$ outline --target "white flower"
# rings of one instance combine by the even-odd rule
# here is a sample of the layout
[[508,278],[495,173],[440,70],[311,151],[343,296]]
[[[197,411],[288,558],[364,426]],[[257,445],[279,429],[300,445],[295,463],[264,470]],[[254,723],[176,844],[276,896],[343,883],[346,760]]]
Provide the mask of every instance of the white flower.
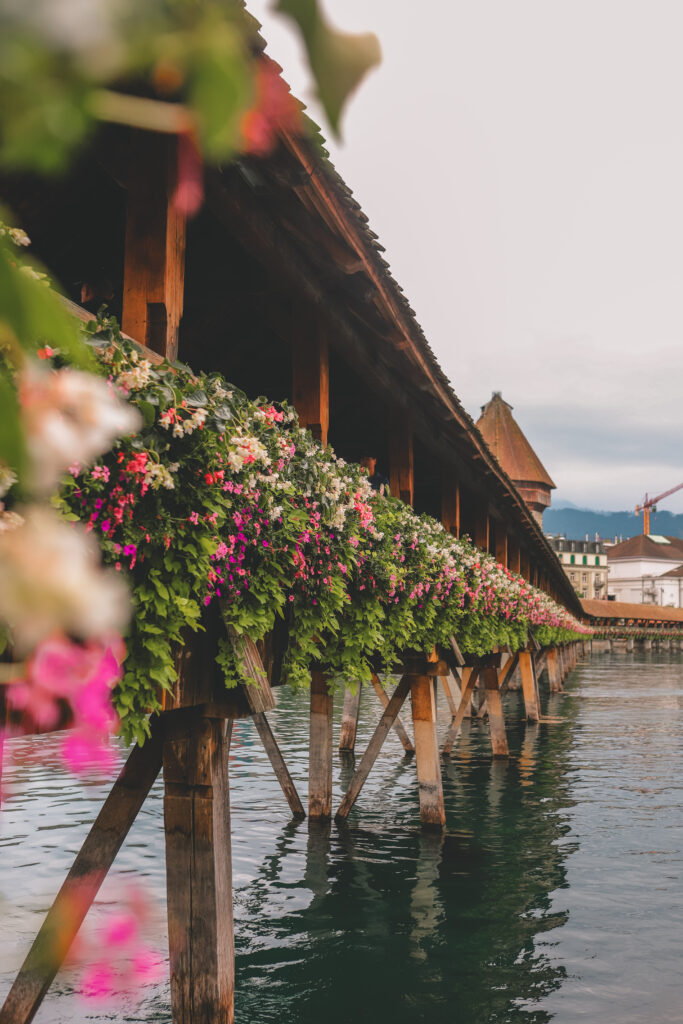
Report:
[[22,372],[19,379],[19,397],[29,452],[32,460],[33,484],[41,493],[53,489],[62,473],[75,462],[86,466],[97,456],[107,451],[116,438],[139,429],[141,422],[139,413],[121,399],[107,382],[91,374],[69,369],[50,370],[31,363]]
[[19,652],[28,653],[43,639],[58,631],[81,638],[103,635],[122,630],[129,616],[129,598],[124,581],[113,571],[101,569],[99,547],[80,525],[67,524],[49,507],[33,505],[23,509],[24,522],[15,529],[0,534],[0,619],[8,624]]
[[172,475],[173,465],[177,468],[178,464],[174,464],[168,467],[160,463],[148,462],[145,473],[144,482],[153,489],[157,490],[162,487],[169,489],[174,489],[175,485]]
[[138,360],[133,360],[136,364],[133,368],[125,371],[119,375],[116,382],[121,386],[129,390],[138,390],[144,387],[148,384],[151,377],[152,366],[148,360],[144,359]]

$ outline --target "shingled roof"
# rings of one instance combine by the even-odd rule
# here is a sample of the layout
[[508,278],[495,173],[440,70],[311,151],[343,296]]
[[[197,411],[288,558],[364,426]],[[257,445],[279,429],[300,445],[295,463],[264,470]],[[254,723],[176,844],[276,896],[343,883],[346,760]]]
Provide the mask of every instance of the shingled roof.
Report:
[[646,621],[683,621],[683,609],[678,608],[666,607],[650,604],[646,605],[589,599],[583,599],[581,603],[585,616],[591,619],[627,619]]
[[608,548],[608,558],[610,562],[624,558],[644,558],[656,560],[670,560],[683,563],[683,539],[675,537],[664,537],[660,540],[655,540],[651,535],[640,534]]
[[503,400],[501,392],[493,392],[491,400],[483,406],[481,415],[476,424],[492,452],[507,475],[516,483],[520,482],[540,484],[552,489],[556,486],[512,415],[512,406]]

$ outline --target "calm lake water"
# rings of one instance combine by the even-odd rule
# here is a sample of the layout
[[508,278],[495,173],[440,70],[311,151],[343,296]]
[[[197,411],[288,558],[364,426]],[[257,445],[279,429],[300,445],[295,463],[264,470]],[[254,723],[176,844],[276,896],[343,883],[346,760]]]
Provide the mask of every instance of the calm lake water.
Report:
[[[683,660],[677,652],[594,655],[571,674],[564,693],[544,701],[545,709],[562,721],[534,727],[521,721],[521,698],[515,693],[505,698],[511,759],[493,763],[485,724],[467,724],[444,777],[448,826],[443,837],[420,832],[415,767],[392,733],[345,828],[293,824],[251,723],[237,724],[230,756],[237,958],[236,1016],[240,1024],[307,1024],[447,1022],[458,1024],[574,1024],[663,1024],[683,1021]],[[20,761],[8,771],[15,792],[0,814],[0,1001],[106,793],[105,785],[76,783],[57,767],[55,736],[12,742]],[[131,879],[142,884],[152,900],[151,931],[162,958],[165,950],[165,874],[161,790],[157,783],[87,921],[91,936]],[[114,1007],[84,1003],[76,993],[77,971],[60,973],[37,1017],[37,1022],[170,1021],[169,985],[163,980]],[[306,697],[284,691],[271,718],[302,798],[306,789],[308,715]],[[380,712],[374,693],[364,693],[357,749],[363,750]],[[335,806],[352,767],[338,759],[335,765]]]

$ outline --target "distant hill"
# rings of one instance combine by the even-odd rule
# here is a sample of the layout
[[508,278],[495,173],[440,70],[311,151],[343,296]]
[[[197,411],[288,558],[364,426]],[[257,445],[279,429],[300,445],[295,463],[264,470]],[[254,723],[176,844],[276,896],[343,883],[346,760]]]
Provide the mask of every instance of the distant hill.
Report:
[[[642,532],[642,517],[626,511],[612,512],[604,512],[572,507],[548,508],[543,515],[543,528],[546,533],[566,535],[568,539],[584,539],[587,533],[593,541],[597,532],[603,540],[613,540],[615,536],[632,537]],[[667,536],[683,537],[683,514],[676,514],[666,511],[661,511],[651,518],[651,532]]]

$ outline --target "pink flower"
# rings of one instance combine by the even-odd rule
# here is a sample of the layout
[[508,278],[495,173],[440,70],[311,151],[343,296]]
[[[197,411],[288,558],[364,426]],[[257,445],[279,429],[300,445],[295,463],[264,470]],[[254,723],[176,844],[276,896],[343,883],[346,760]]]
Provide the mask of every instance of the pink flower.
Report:
[[113,969],[106,963],[98,962],[86,968],[80,984],[80,994],[88,999],[107,999],[114,995],[115,989],[115,975]]

